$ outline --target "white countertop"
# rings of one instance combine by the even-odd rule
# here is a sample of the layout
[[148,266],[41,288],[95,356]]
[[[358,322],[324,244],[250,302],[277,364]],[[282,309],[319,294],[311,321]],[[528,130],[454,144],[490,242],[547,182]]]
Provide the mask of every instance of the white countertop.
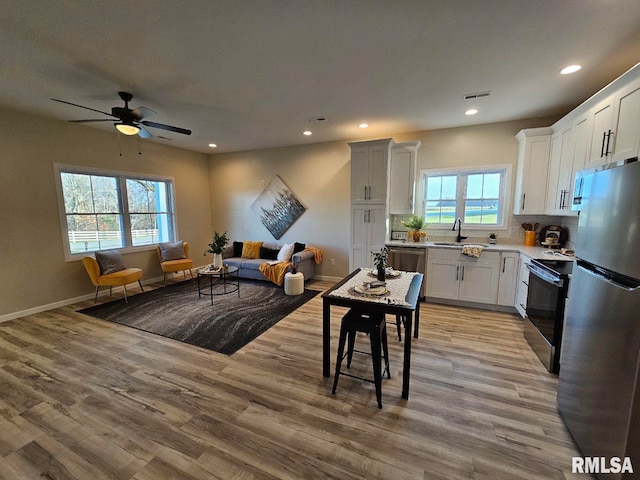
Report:
[[[483,247],[486,251],[507,252],[517,252],[528,256],[535,259],[552,259],[560,261],[573,261],[574,257],[563,255],[550,255],[550,249],[538,246],[534,247],[517,244],[496,244]],[[459,249],[465,244],[472,245],[477,243],[470,242],[451,245],[438,245],[439,242],[428,241],[424,242],[407,242],[392,240],[384,244],[389,247],[424,248],[436,248]]]

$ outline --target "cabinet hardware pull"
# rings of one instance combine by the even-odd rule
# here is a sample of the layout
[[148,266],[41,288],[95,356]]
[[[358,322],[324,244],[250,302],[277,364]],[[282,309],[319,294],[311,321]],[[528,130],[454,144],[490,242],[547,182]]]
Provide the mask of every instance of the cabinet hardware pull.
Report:
[[525,205],[526,193],[523,193],[522,204],[522,210],[526,209],[525,208]]
[[566,194],[569,192],[566,190],[562,190],[561,193],[559,209],[564,209],[565,207],[565,200]]
[[602,142],[601,149],[601,158],[605,156],[604,150],[605,148],[606,132],[603,132]]
[[462,266],[462,270],[461,281],[464,281],[464,276],[465,266]]
[[460,267],[458,264],[456,271],[456,283],[459,279],[459,271]]
[[507,257],[503,258],[503,266],[502,273],[505,273],[506,263],[506,258]]
[[606,133],[607,138],[606,147],[604,152],[604,156],[606,156],[610,153],[610,143],[611,137],[613,134],[612,130],[608,130],[607,135]]

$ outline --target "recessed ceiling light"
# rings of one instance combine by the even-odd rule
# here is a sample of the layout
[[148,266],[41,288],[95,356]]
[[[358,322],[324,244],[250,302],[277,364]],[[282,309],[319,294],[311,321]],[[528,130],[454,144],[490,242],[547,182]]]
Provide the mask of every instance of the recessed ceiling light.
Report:
[[303,135],[308,136],[312,135],[312,132],[308,130],[307,130],[303,132]]
[[368,128],[369,125],[366,123],[362,123],[358,125],[358,127],[363,129]]
[[218,145],[214,143],[211,143],[207,145],[212,148],[216,148],[217,146]]
[[580,65],[569,65],[561,70],[560,73],[564,75],[574,73],[578,71],[582,68]]
[[470,109],[465,112],[465,115],[474,115],[478,113],[478,110],[476,109]]

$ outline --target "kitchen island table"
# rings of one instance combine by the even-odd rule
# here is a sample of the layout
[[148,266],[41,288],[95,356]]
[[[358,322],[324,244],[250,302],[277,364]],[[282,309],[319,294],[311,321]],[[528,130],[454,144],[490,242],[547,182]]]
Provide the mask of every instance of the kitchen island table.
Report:
[[370,269],[357,269],[324,293],[322,297],[323,301],[323,376],[327,377],[331,376],[330,347],[331,330],[330,311],[332,305],[350,308],[367,313],[380,313],[400,316],[403,320],[405,332],[404,339],[404,351],[402,397],[408,400],[411,357],[411,345],[412,341],[411,330],[415,320],[414,337],[418,338],[419,314],[419,298],[423,280],[423,273],[404,272],[397,278],[387,279],[387,286],[388,294],[383,296],[368,295],[360,293],[353,289],[368,280],[372,280]]

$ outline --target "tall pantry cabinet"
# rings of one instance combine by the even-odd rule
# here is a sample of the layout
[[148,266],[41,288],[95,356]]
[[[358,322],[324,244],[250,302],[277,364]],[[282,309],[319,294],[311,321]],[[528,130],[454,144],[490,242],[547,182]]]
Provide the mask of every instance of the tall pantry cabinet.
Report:
[[372,266],[372,251],[377,252],[385,246],[387,232],[387,193],[389,161],[392,147],[394,143],[392,139],[350,143],[351,151],[351,203],[350,270]]

